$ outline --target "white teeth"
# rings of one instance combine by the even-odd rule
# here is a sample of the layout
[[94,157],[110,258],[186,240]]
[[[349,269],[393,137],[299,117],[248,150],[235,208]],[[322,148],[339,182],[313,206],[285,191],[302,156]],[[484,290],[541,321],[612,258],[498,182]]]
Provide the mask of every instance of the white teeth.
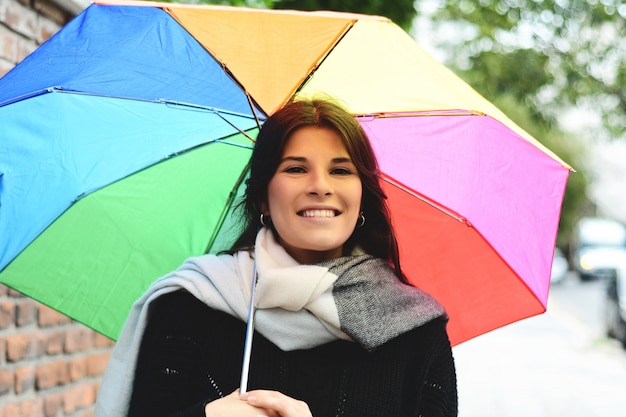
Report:
[[333,217],[336,215],[334,210],[307,210],[302,212],[302,216],[305,217]]

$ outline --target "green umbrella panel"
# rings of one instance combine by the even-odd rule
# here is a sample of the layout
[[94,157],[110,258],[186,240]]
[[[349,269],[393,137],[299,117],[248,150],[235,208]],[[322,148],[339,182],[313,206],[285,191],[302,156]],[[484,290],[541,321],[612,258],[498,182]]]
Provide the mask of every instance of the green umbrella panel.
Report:
[[[245,173],[252,149],[249,135],[256,136],[256,130],[247,135],[240,134],[223,141],[216,141],[163,161],[79,199],[2,271],[2,281],[36,300],[41,300],[78,321],[113,339],[117,338],[132,304],[154,280],[179,266],[188,257],[229,248],[238,232],[238,224],[233,209],[237,202],[237,195],[242,193]],[[21,277],[36,276],[39,280],[25,280]],[[49,282],[45,286],[38,283]]]

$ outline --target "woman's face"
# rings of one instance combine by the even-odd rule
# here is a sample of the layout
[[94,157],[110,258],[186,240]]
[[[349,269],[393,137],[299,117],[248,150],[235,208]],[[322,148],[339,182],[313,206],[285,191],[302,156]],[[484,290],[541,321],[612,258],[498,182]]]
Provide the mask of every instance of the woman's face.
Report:
[[341,256],[343,245],[351,235],[356,225],[360,211],[362,192],[362,184],[355,166],[352,162],[340,136],[332,129],[315,127],[305,127],[295,131],[287,141],[278,167],[268,186],[268,202],[262,206],[264,215],[269,216],[279,236],[279,241],[291,256],[300,263],[312,263]]

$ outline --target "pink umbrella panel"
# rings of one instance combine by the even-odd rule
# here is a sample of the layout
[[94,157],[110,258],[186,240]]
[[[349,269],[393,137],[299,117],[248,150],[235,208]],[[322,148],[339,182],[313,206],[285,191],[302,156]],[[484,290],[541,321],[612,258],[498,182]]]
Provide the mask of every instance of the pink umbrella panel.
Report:
[[396,114],[392,117],[362,118],[362,124],[369,136],[378,158],[384,179],[395,228],[399,238],[403,268],[413,284],[431,293],[445,305],[450,317],[449,332],[452,343],[457,344],[472,337],[546,310],[552,256],[560,211],[560,199],[553,196],[562,196],[569,171],[557,161],[542,152],[489,116],[409,115]]

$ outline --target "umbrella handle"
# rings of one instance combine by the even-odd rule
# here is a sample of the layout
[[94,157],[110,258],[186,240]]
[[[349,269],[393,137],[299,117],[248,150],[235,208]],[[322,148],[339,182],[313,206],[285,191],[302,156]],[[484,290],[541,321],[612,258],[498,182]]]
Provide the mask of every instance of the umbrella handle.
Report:
[[254,263],[251,287],[251,291],[248,315],[244,348],[244,352],[240,385],[240,394],[247,392],[247,388],[251,353],[254,328],[254,313],[255,315],[254,298],[256,283],[258,278],[256,268],[256,260],[255,258]]

